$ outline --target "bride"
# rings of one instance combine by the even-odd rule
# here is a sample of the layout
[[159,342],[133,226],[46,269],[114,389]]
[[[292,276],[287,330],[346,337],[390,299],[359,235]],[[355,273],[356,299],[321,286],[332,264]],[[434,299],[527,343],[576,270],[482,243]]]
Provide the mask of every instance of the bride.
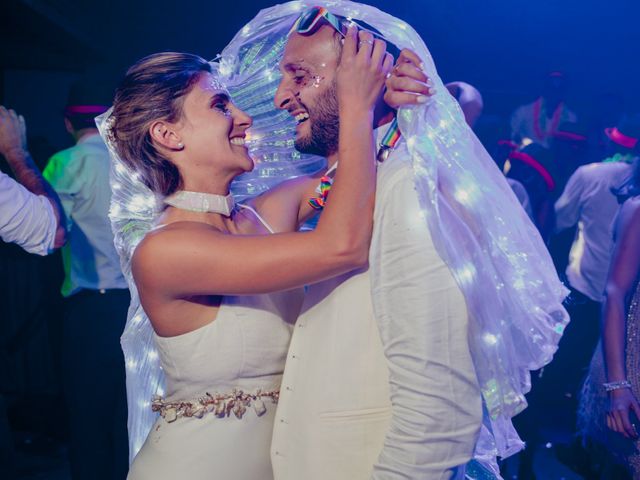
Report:
[[[142,305],[153,327],[155,341],[166,382],[165,396],[154,398],[152,408],[160,414],[130,470],[129,479],[209,479],[213,475],[240,480],[272,478],[269,450],[274,413],[291,330],[301,298],[301,287],[348,271],[366,264],[372,227],[375,181],[375,155],[372,128],[373,109],[392,64],[383,42],[359,42],[354,28],[347,35],[335,79],[340,109],[340,164],[327,205],[314,232],[293,233],[304,214],[301,208],[284,208],[276,193],[263,195],[247,205],[235,205],[228,186],[235,177],[254,168],[243,142],[252,119],[234,105],[208,62],[192,54],[162,53],[146,57],[130,68],[116,93],[110,127],[110,142],[120,158],[154,193],[164,198],[166,209],[134,251],[131,268]],[[306,179],[294,184],[301,199],[312,196],[318,181]]]

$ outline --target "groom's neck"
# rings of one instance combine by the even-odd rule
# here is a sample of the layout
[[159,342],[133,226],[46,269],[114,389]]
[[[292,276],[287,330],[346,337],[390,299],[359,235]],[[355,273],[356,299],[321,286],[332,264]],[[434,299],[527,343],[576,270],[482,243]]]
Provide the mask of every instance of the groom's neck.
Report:
[[[381,108],[377,108],[374,112],[373,128],[376,129],[388,124],[394,119],[396,111],[385,105]],[[334,165],[338,160],[338,152],[328,156],[327,159],[328,168]]]

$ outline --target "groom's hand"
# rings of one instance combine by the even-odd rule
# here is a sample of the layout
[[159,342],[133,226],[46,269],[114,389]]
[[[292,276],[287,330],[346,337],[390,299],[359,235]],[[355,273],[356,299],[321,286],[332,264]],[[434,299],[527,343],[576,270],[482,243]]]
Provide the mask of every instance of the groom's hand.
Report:
[[400,106],[422,104],[427,103],[435,93],[432,82],[424,71],[421,59],[412,51],[408,49],[403,49],[400,54],[396,63],[386,81],[386,91],[384,97],[385,102],[391,107],[396,109]]

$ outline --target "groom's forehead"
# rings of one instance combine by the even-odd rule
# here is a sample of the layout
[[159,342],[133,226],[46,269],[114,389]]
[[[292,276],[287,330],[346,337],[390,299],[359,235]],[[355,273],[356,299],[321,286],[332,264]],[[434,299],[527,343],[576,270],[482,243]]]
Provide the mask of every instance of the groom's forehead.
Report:
[[280,64],[281,68],[285,68],[288,64],[301,62],[316,63],[323,63],[337,58],[336,42],[334,38],[334,32],[331,28],[323,27],[312,35],[302,35],[295,32],[290,35],[287,41],[282,59]]

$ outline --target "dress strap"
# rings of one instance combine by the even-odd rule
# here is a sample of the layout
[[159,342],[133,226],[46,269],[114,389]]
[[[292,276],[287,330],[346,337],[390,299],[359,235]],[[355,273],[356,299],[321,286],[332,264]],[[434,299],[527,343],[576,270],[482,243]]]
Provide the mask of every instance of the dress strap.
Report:
[[261,223],[271,234],[275,233],[273,229],[271,227],[258,213],[255,209],[248,205],[244,204],[237,204],[238,208],[246,209],[252,212]]

